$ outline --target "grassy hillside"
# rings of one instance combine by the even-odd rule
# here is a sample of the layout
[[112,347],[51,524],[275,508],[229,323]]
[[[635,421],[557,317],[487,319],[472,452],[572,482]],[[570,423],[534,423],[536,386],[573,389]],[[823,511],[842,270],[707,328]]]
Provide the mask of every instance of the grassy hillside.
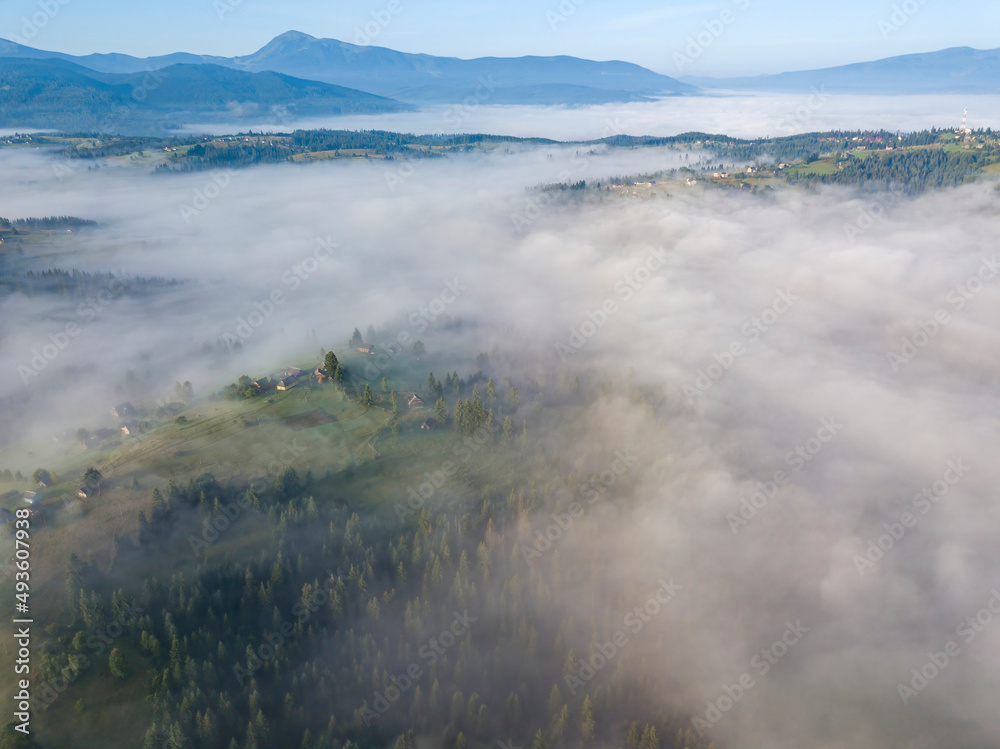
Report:
[[[576,445],[572,461],[593,467],[582,473],[547,448],[586,430],[591,417],[625,407],[611,384],[529,373],[502,356],[421,357],[399,355],[371,381],[372,405],[362,404],[361,382],[301,384],[286,392],[268,391],[248,400],[205,399],[160,411],[135,403],[154,417],[139,436],[111,435],[87,450],[77,445],[47,468],[58,475],[32,525],[31,612],[36,621],[34,647],[35,734],[42,747],[299,747],[349,749],[371,746],[488,746],[501,734],[528,743],[540,729],[556,744],[593,734],[621,744],[630,732],[659,731],[664,749],[707,748],[661,697],[639,698],[623,682],[625,670],[601,676],[610,687],[567,691],[563,673],[577,653],[586,655],[593,633],[621,627],[621,611],[660,584],[654,580],[614,581],[603,591],[599,558],[563,569],[558,553],[526,557],[535,524],[589,496],[627,504],[633,495],[627,466],[597,493],[615,453]],[[415,653],[463,610],[478,623],[447,656],[432,663]],[[588,582],[608,605],[602,621],[583,622],[569,615],[574,605],[566,577]],[[416,660],[424,667],[399,709],[383,712],[373,697]],[[88,465],[102,471],[100,495],[83,501],[73,495]],[[262,641],[280,631],[288,632],[277,657],[253,664]],[[586,544],[598,525],[574,529],[571,544]],[[357,374],[370,359],[353,353],[342,364]],[[4,613],[11,614],[13,581],[3,579]],[[410,410],[402,396],[416,391],[427,407]],[[464,373],[428,379],[429,367]],[[0,694],[10,698],[13,683],[7,674]],[[12,540],[3,538],[0,554],[11,555]],[[433,415],[441,420],[436,429],[421,428]],[[646,396],[629,388],[629,399],[642,403]],[[117,648],[117,675],[108,657]],[[46,687],[66,679],[61,691]],[[0,641],[12,648],[9,630]]]

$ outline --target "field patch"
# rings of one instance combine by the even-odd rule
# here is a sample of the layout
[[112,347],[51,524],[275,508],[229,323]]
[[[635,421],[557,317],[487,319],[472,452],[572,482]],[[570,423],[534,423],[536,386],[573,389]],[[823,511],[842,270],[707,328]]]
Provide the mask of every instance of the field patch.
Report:
[[338,420],[336,417],[321,411],[314,411],[305,413],[281,417],[283,424],[287,427],[294,430],[303,430],[336,422]]

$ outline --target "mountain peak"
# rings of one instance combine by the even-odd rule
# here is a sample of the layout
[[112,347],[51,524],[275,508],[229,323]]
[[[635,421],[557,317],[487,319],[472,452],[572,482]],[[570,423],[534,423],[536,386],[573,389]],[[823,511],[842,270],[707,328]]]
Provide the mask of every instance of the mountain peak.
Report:
[[272,44],[278,42],[303,41],[315,41],[317,38],[310,35],[296,30],[290,30],[275,37],[271,42]]

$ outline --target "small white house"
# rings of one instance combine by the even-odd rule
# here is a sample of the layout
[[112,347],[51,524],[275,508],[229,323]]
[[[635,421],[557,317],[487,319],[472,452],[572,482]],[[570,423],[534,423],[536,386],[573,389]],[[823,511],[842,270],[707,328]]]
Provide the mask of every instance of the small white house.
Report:
[[42,499],[41,495],[35,492],[26,491],[23,498],[26,503],[31,504],[35,504],[41,501]]

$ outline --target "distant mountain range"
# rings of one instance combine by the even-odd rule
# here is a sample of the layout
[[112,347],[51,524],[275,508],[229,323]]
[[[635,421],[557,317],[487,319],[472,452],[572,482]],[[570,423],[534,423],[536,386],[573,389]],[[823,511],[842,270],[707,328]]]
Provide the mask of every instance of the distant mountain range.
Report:
[[277,125],[301,117],[319,117],[350,113],[379,113],[403,111],[412,107],[390,99],[331,84],[301,80],[273,72],[250,73],[209,64],[176,64],[151,72],[124,74],[99,72],[61,59],[24,59],[0,58],[0,126],[54,128],[69,130],[127,133],[160,131],[186,123],[203,123],[215,120],[260,122],[271,121]]
[[896,95],[909,94],[1000,94],[1000,49],[986,50],[958,47],[930,53],[913,54],[830,68],[752,77],[730,78],[709,78],[687,77],[684,81],[705,89],[720,89],[771,92],[808,92],[815,88],[824,87],[827,93]]
[[404,53],[381,47],[356,45],[291,31],[277,37],[252,55],[228,57],[179,53],[143,59],[121,54],[66,55],[0,40],[0,126],[129,132],[158,132],[179,125],[217,121],[271,123],[282,128],[303,117],[322,117],[350,113],[372,114],[403,111],[425,104],[497,104],[582,105],[653,100],[665,96],[705,94],[717,90],[804,92],[822,90],[831,94],[1000,94],[1000,50],[950,49],[818,70],[739,78],[691,78],[681,81],[623,61],[598,62],[567,56],[463,59]]
[[478,58],[470,60],[400,52],[376,46],[360,46],[330,39],[320,39],[293,30],[277,37],[255,53],[231,58],[181,53],[142,59],[120,54],[93,54],[80,57],[34,49],[0,39],[0,57],[63,60],[105,73],[134,73],[181,64],[211,64],[248,72],[272,71],[299,78],[344,86],[403,101],[422,104],[457,104],[471,97],[480,103],[509,104],[590,104],[644,100],[662,96],[697,93],[693,86],[624,61],[598,62],[571,57]]

